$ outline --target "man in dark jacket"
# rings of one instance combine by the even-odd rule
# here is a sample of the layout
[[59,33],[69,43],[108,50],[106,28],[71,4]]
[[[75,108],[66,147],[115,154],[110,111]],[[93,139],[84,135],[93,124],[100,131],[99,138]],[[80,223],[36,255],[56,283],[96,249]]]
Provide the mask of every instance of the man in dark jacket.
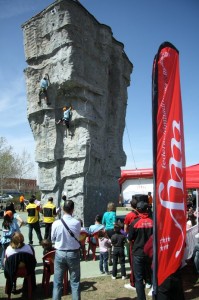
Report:
[[153,222],[148,213],[148,205],[145,201],[141,201],[137,203],[137,210],[139,213],[139,217],[132,222],[129,228],[128,241],[134,241],[132,248],[133,260],[133,267],[135,279],[135,284],[137,295],[137,300],[145,300],[146,298],[144,288],[144,280],[146,280],[145,272],[146,268],[146,264],[148,264],[148,259],[144,251],[144,246],[147,241],[153,233]]

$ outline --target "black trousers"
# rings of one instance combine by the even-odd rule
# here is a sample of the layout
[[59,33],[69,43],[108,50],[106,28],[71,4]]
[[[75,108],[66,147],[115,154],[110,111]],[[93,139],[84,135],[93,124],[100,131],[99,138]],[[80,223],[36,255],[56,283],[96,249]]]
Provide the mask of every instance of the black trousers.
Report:
[[51,241],[51,233],[52,223],[45,223],[45,232],[44,239],[47,239]]
[[24,213],[24,209],[25,207],[24,202],[20,202],[20,207],[19,212],[21,209]]
[[116,277],[117,275],[117,271],[118,259],[121,266],[121,274],[122,276],[126,276],[125,259],[124,249],[121,247],[114,247],[113,250],[113,266],[112,273],[113,277]]
[[37,235],[39,242],[39,243],[41,242],[43,238],[42,237],[40,228],[39,221],[38,221],[34,223],[28,223],[29,229],[29,243],[31,244],[33,243],[32,238],[32,233],[33,229],[34,229]]
[[184,295],[182,282],[180,270],[172,274],[158,287],[157,300],[183,300],[185,299]]

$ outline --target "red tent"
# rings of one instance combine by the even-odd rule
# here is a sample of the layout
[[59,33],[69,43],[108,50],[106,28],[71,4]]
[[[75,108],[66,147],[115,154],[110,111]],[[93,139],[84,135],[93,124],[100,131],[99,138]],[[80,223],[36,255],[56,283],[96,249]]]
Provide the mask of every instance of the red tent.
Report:
[[[121,172],[121,176],[119,180],[119,183],[120,185],[127,180],[131,179],[142,178],[153,178],[153,170],[152,168],[148,168],[146,169],[142,169],[126,170],[122,170]],[[186,185],[187,189],[192,188],[194,189],[199,188],[199,164],[198,164],[187,167],[186,168]]]
[[199,164],[195,164],[197,165],[193,165],[186,168],[186,185],[187,189],[192,188],[197,189],[195,188],[199,188]]
[[121,177],[119,179],[119,183],[120,185],[127,180],[131,179],[144,178],[153,178],[153,170],[152,168],[148,168],[146,169],[142,169],[126,170],[122,170],[121,173]]

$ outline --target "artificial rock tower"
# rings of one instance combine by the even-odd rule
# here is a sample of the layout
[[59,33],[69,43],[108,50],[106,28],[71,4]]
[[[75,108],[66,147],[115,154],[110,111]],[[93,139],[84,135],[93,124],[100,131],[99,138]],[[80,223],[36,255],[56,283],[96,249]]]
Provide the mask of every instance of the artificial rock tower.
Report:
[[[119,195],[118,179],[120,175],[120,167],[125,165],[126,157],[122,146],[127,100],[127,88],[130,82],[130,75],[132,71],[132,65],[124,52],[124,45],[113,38],[111,28],[99,23],[79,2],[72,0],[58,0],[23,25],[25,55],[28,66],[25,71],[28,105],[28,117],[36,145],[36,159],[39,171],[39,186],[45,198],[53,196],[58,205],[63,193],[75,202],[75,215],[83,220],[86,225],[93,223],[96,214],[105,212],[108,201],[117,202]],[[48,91],[48,97],[51,104],[47,106],[44,100],[38,105],[39,81],[46,72],[49,76],[50,84]],[[62,115],[62,108],[71,104],[73,108],[71,127],[72,137],[68,133],[65,126],[54,124]]]

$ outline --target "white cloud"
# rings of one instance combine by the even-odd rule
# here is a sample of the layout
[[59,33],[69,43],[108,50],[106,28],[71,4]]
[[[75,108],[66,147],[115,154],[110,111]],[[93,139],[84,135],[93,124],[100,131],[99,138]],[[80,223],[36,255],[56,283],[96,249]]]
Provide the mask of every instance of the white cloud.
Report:
[[[35,161],[35,145],[33,136],[31,132],[27,118],[27,112],[25,90],[25,85],[23,76],[19,76],[14,78],[11,82],[5,82],[1,81],[0,86],[0,112],[1,116],[0,121],[0,136],[6,138],[8,145],[12,146],[14,153],[18,154],[22,154],[24,149],[29,153],[33,162]],[[37,175],[35,171],[37,168],[32,172],[34,172],[35,176]]]
[[0,84],[0,111],[1,115],[0,122],[0,128],[10,128],[15,127],[21,124],[27,123],[26,108],[25,84],[24,81],[23,76],[20,76],[11,81],[12,82]]

